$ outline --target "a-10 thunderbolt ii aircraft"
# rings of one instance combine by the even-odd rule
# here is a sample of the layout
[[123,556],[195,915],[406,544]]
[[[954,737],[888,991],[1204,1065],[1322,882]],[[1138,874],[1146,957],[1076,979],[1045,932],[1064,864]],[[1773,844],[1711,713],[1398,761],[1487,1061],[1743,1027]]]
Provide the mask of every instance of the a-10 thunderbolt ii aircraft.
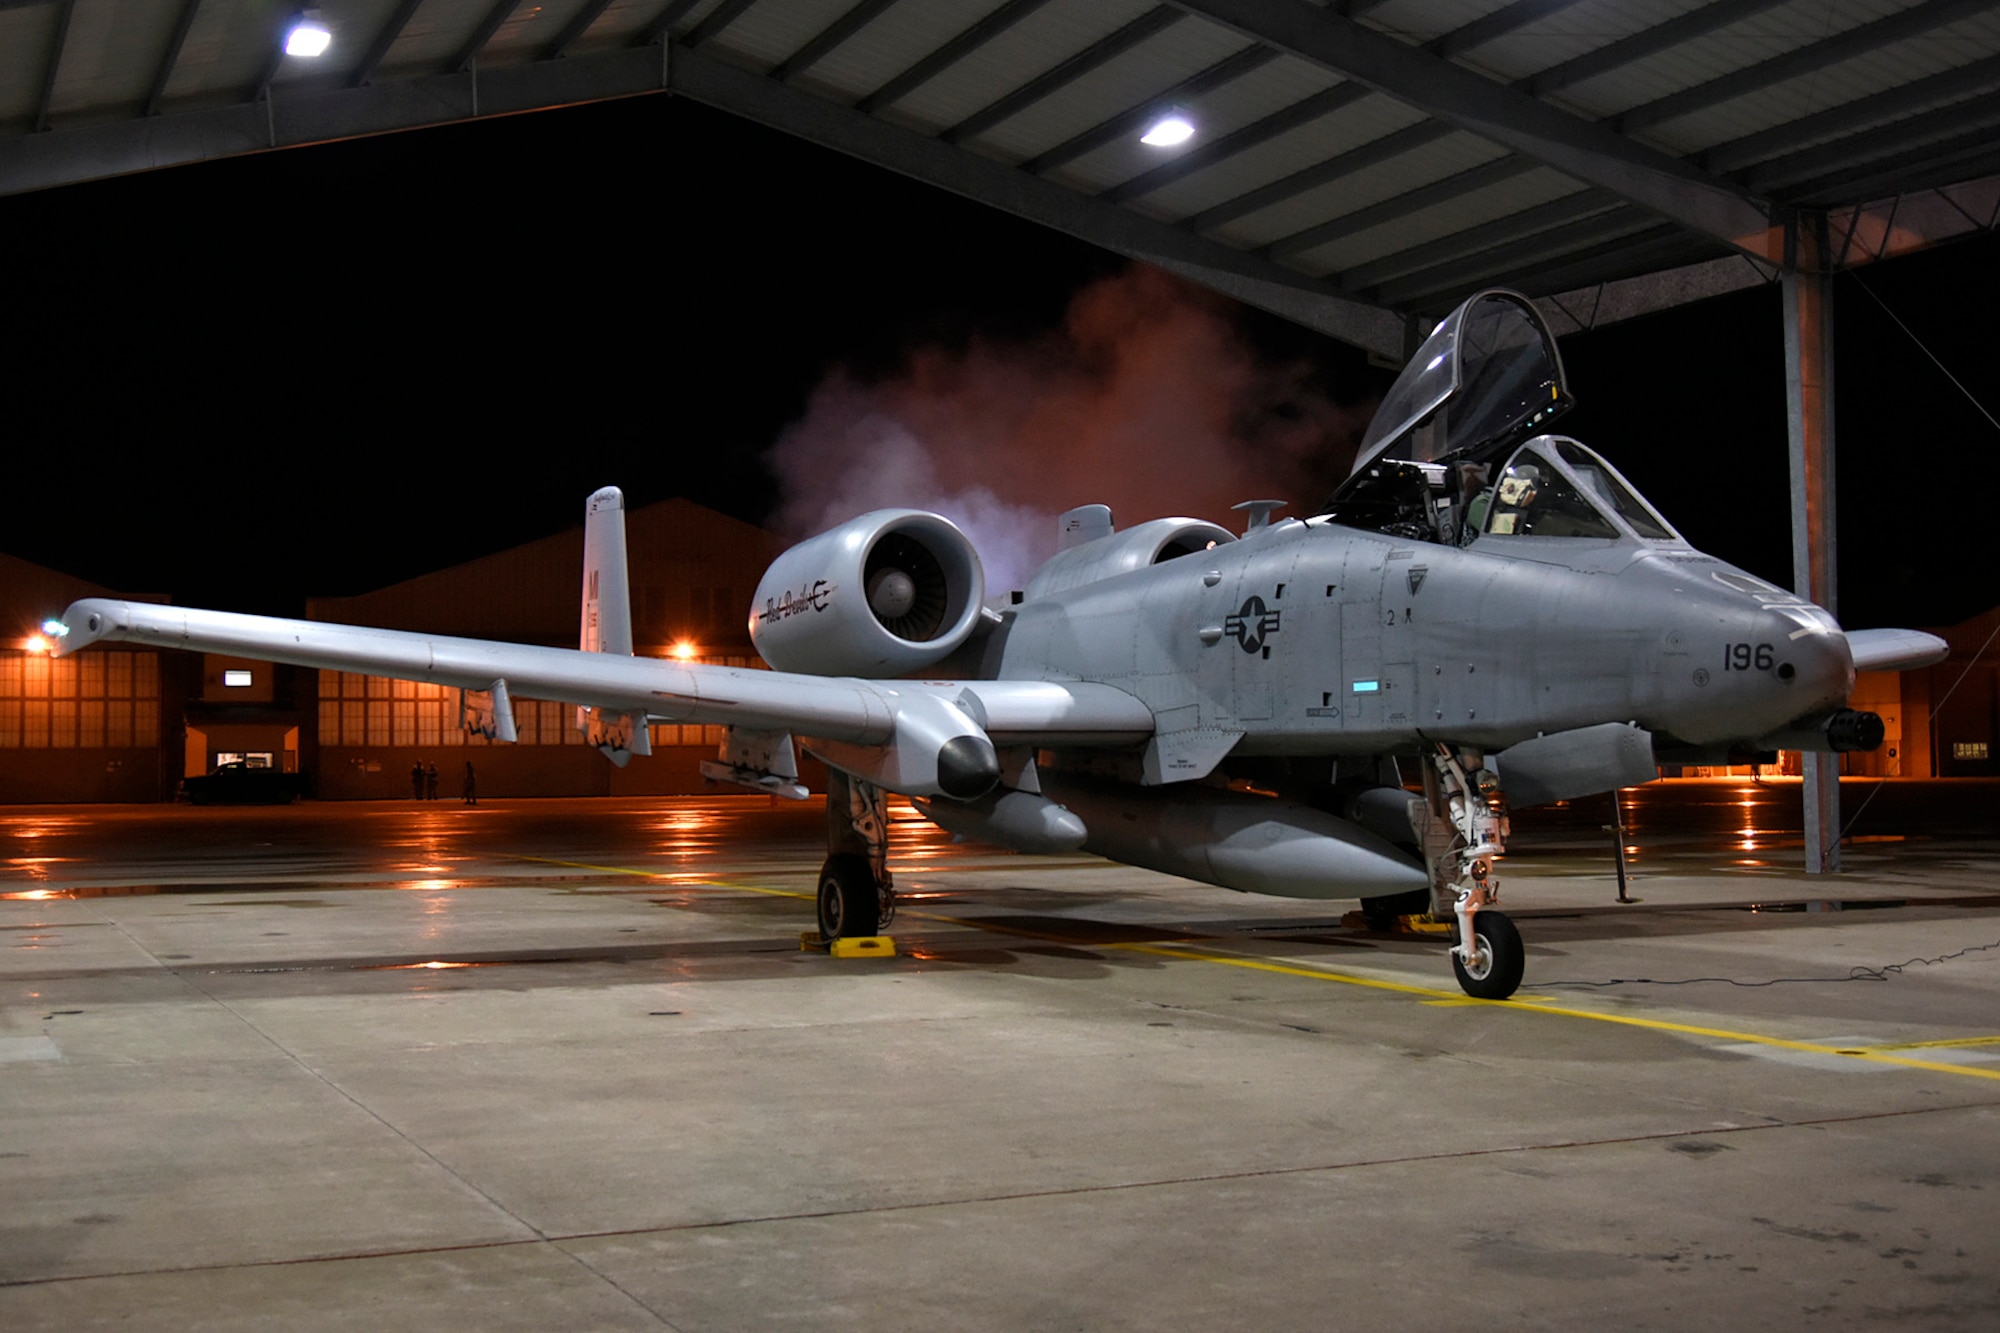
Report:
[[1358,898],[1372,918],[1423,915],[1454,928],[1453,969],[1470,995],[1504,999],[1522,980],[1521,938],[1494,905],[1507,810],[1649,782],[1662,762],[1721,761],[1771,749],[1852,750],[1880,744],[1881,719],[1845,708],[1856,670],[1920,665],[1943,657],[1943,641],[1907,630],[1843,631],[1829,612],[1692,548],[1604,459],[1580,442],[1544,431],[1570,401],[1553,336],[1526,298],[1496,290],[1471,298],[1437,327],[1384,399],[1348,478],[1317,517],[1270,521],[1276,502],[1251,502],[1245,533],[1182,517],[1115,530],[1103,505],[1064,514],[1061,549],[1020,590],[988,600],[977,552],[946,518],[910,509],[869,512],[787,550],[767,570],[750,613],[751,635],[770,672],[633,657],[620,493],[601,490],[587,504],[582,648],[571,650],[92,599],[68,607],[60,652],[108,638],[456,685],[466,728],[513,740],[512,694],[578,704],[578,724],[616,763],[649,751],[647,721],[723,724],[729,731],[709,777],[800,798],[795,742],[828,765],[829,854],[820,876],[817,917],[824,938],[875,935],[893,910],[884,793],[901,793],[943,828],[1032,853],[1087,852],[1233,889],[1306,898]]

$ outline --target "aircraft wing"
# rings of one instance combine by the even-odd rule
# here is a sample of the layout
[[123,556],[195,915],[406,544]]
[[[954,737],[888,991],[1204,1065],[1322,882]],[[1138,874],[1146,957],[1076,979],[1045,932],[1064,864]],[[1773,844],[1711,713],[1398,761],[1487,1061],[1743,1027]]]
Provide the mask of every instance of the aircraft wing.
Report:
[[752,731],[789,732],[860,746],[895,746],[911,714],[935,715],[941,704],[975,719],[995,744],[1123,745],[1143,740],[1155,729],[1150,709],[1128,693],[1102,684],[1055,681],[943,681],[869,680],[680,663],[670,660],[101,599],[84,599],[66,609],[58,652],[65,655],[105,639],[421,681],[485,691],[501,680],[512,695],[578,704],[670,722],[725,725]]
[[1856,671],[1880,671],[1903,670],[1932,665],[1948,656],[1949,646],[1942,638],[1921,631],[1902,629],[1872,629],[1845,631]]

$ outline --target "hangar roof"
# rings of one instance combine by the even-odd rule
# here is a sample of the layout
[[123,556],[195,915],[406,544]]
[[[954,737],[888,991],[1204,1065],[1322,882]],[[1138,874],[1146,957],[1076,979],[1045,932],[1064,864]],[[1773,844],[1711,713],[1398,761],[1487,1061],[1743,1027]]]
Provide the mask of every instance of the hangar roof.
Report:
[[[0,194],[213,158],[615,97],[672,92],[729,110],[1146,260],[1384,355],[1400,357],[1415,326],[1479,287],[1503,282],[1539,296],[1561,331],[1768,280],[1788,264],[1834,269],[1994,225],[2000,194],[2000,0],[839,0],[320,0],[334,44],[317,60],[284,55],[284,35],[300,6],[259,0],[0,0]],[[1185,110],[1198,132],[1179,148],[1147,148],[1139,136],[1167,108]]]

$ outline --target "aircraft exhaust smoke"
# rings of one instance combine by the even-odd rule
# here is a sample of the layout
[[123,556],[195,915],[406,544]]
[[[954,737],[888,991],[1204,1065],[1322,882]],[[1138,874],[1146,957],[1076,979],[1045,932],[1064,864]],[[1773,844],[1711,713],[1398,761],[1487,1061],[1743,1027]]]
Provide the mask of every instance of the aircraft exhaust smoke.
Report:
[[1085,502],[1109,503],[1121,526],[1173,513],[1235,526],[1228,506],[1247,498],[1285,497],[1293,515],[1311,514],[1346,470],[1370,408],[1337,405],[1312,383],[1310,365],[1261,361],[1233,322],[1230,303],[1154,268],[1137,265],[1079,291],[1059,328],[1026,340],[972,339],[964,348],[916,347],[893,375],[864,381],[842,367],[816,388],[804,416],[786,430],[767,456],[782,496],[772,524],[795,541],[870,509],[905,506],[936,511],[966,530],[986,567],[989,595],[1017,588],[1055,548],[1055,514]]

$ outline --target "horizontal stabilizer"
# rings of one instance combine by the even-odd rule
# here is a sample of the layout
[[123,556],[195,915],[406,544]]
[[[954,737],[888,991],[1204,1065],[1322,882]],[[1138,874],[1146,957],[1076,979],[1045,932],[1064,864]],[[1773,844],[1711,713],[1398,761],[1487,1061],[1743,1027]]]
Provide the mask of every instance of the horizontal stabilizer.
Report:
[[1856,671],[1886,671],[1905,670],[1932,665],[1943,660],[1949,654],[1949,644],[1937,636],[1915,630],[1899,629],[1846,630],[1846,635]]

